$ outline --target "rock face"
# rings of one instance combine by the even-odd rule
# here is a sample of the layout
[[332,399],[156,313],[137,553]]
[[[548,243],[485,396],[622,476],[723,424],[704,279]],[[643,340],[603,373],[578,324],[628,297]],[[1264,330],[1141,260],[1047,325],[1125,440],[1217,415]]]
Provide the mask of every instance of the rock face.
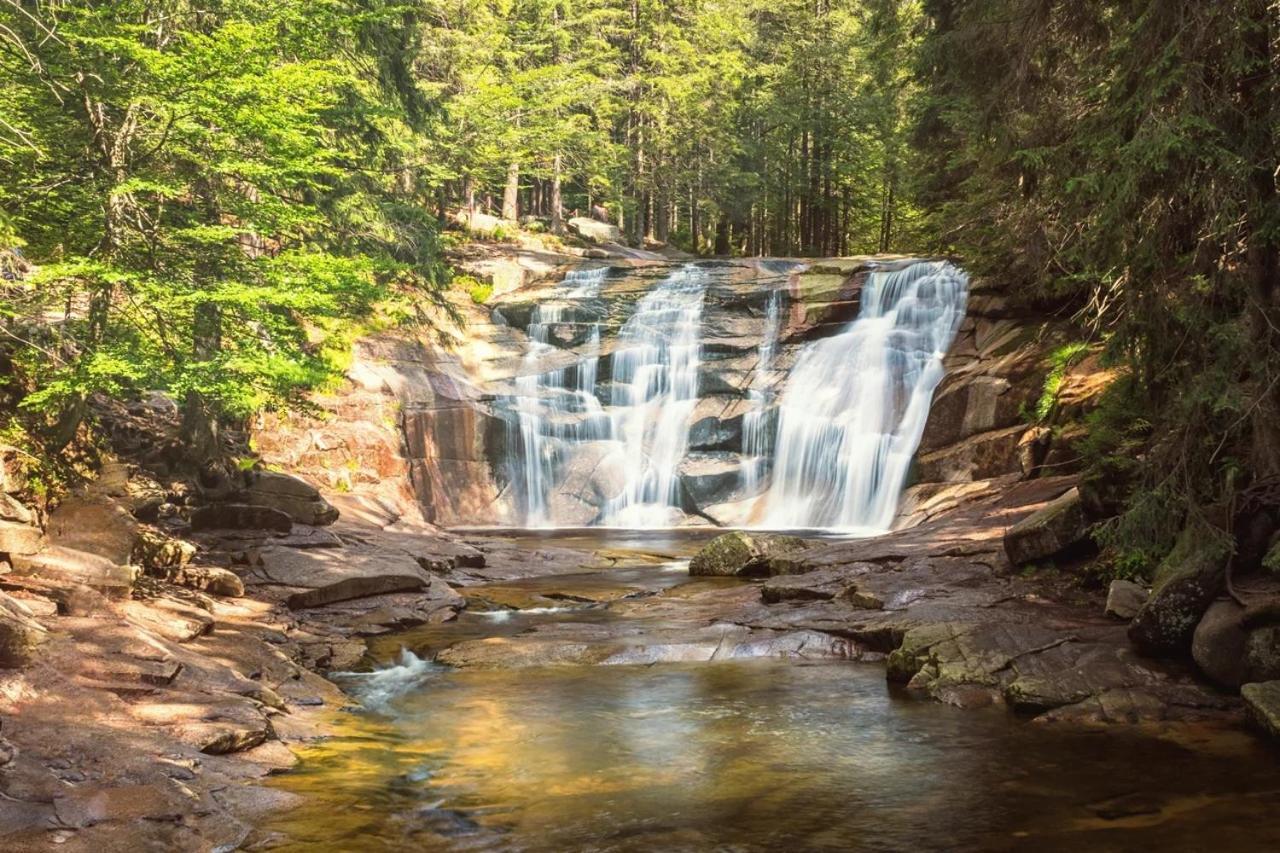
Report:
[[766,534],[750,534],[740,530],[717,537],[700,550],[692,559],[689,566],[689,574],[697,576],[755,576],[789,574],[794,564],[794,559],[808,544],[796,537]]
[[1136,647],[1145,654],[1162,655],[1188,651],[1198,623],[1222,587],[1228,552],[1219,535],[1196,527],[1188,527],[1180,536],[1174,548],[1157,569],[1151,595],[1129,627],[1129,637]]
[[247,486],[243,494],[244,501],[249,504],[274,508],[285,513],[296,523],[314,526],[330,525],[338,519],[338,510],[326,501],[315,487],[296,477],[271,471],[255,471],[249,473]]
[[1016,566],[1055,556],[1081,541],[1085,537],[1086,527],[1079,490],[1072,488],[1040,510],[1011,527],[1004,535],[1004,549],[1011,563]]

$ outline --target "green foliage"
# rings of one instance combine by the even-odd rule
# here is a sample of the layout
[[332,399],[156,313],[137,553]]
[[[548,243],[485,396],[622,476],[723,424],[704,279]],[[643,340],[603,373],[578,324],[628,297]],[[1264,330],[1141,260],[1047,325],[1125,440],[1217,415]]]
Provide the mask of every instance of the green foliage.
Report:
[[[1090,477],[1122,483],[1112,505],[1124,516],[1102,532],[1124,573],[1145,570],[1167,549],[1177,528],[1207,504],[1229,504],[1243,488],[1280,477],[1280,283],[1280,204],[1276,128],[1280,126],[1280,80],[1274,72],[1276,5],[1252,0],[1115,0],[1086,4],[1021,0],[929,0],[923,5],[928,29],[916,62],[923,95],[916,104],[914,193],[937,251],[956,252],[973,272],[1003,283],[1009,294],[1070,311],[1091,339],[1107,339],[1108,356],[1128,374],[1090,425]],[[1045,417],[1056,389],[1047,385],[1035,415]]]
[[468,275],[457,275],[453,280],[454,286],[468,293],[474,304],[483,305],[493,296],[493,283],[485,282]]
[[142,389],[168,390],[200,424],[300,402],[302,392],[326,383],[339,368],[354,333],[379,317],[395,314],[406,295],[437,301],[444,278],[422,192],[402,181],[408,111],[390,108],[360,51],[364,31],[378,16],[338,1],[265,0],[196,8],[182,1],[153,4],[119,1],[92,5],[43,4],[30,10],[8,3],[0,12],[0,183],[0,224],[9,245],[20,234],[44,268],[6,304],[9,320],[22,326],[59,314],[57,351],[19,350],[15,360],[33,388],[20,404],[36,421],[57,419],[94,393],[117,397]]
[[1034,420],[1041,423],[1047,421],[1053,413],[1062,384],[1070,368],[1078,359],[1089,351],[1089,345],[1084,342],[1075,342],[1056,349],[1050,356],[1050,369],[1043,383],[1041,394],[1035,405]]

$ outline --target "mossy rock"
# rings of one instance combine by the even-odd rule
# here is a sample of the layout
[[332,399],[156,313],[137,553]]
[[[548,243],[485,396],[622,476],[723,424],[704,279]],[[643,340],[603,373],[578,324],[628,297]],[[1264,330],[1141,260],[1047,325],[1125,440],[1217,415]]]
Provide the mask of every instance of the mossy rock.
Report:
[[689,574],[696,576],[763,576],[800,573],[803,565],[796,560],[796,555],[807,547],[807,542],[796,537],[770,534],[750,534],[739,530],[715,538],[698,552],[689,563]]
[[1173,549],[1157,568],[1151,594],[1129,627],[1129,638],[1141,653],[1152,655],[1169,655],[1189,652],[1196,627],[1222,588],[1229,551],[1225,538],[1219,533],[1202,525],[1193,525],[1183,531]]
[[1280,680],[1245,684],[1241,689],[1241,694],[1252,718],[1259,727],[1274,738],[1280,738]]

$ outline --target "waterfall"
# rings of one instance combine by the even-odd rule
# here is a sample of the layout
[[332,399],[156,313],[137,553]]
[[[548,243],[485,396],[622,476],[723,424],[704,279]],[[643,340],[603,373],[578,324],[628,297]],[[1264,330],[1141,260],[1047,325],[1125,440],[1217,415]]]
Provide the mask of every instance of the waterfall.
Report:
[[871,272],[863,288],[859,316],[838,335],[811,343],[800,356],[781,395],[772,482],[765,498],[765,528],[836,528],[874,533],[890,528],[913,455],[923,433],[934,389],[943,375],[942,360],[964,315],[968,278],[962,271],[947,262],[916,262],[893,270]]
[[704,269],[688,263],[663,280],[638,302],[634,312],[619,332],[618,348],[612,355],[613,434],[625,445],[625,487],[604,509],[604,523],[613,526],[649,527],[670,524],[670,507],[680,505],[678,467],[687,447],[689,417],[697,401],[701,317],[708,277]]
[[574,380],[571,385],[566,367],[539,373],[540,360],[557,349],[548,341],[552,325],[580,321],[575,302],[598,296],[608,271],[608,267],[570,271],[557,289],[554,299],[535,306],[528,325],[529,347],[522,361],[521,375],[516,378],[514,400],[515,420],[508,438],[509,466],[523,502],[524,524],[529,527],[543,527],[552,524],[546,504],[563,444],[607,437],[610,431],[609,420],[594,392],[600,337],[600,323],[591,322],[586,347],[586,357],[573,367]]
[[779,330],[782,290],[775,288],[770,291],[766,307],[765,326],[757,352],[757,361],[748,392],[749,410],[743,415],[743,456],[741,470],[743,493],[752,496],[759,490],[768,462],[772,437],[768,431],[767,408],[770,396],[769,388],[772,383],[771,369]]

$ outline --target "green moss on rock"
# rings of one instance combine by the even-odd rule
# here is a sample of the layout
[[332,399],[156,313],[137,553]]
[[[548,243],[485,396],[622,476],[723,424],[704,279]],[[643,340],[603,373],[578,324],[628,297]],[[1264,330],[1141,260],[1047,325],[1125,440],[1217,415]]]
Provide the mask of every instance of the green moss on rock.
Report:
[[715,538],[698,552],[690,562],[689,573],[696,576],[763,576],[802,573],[803,565],[795,556],[806,547],[805,541],[796,537],[768,534],[750,534],[739,530]]

